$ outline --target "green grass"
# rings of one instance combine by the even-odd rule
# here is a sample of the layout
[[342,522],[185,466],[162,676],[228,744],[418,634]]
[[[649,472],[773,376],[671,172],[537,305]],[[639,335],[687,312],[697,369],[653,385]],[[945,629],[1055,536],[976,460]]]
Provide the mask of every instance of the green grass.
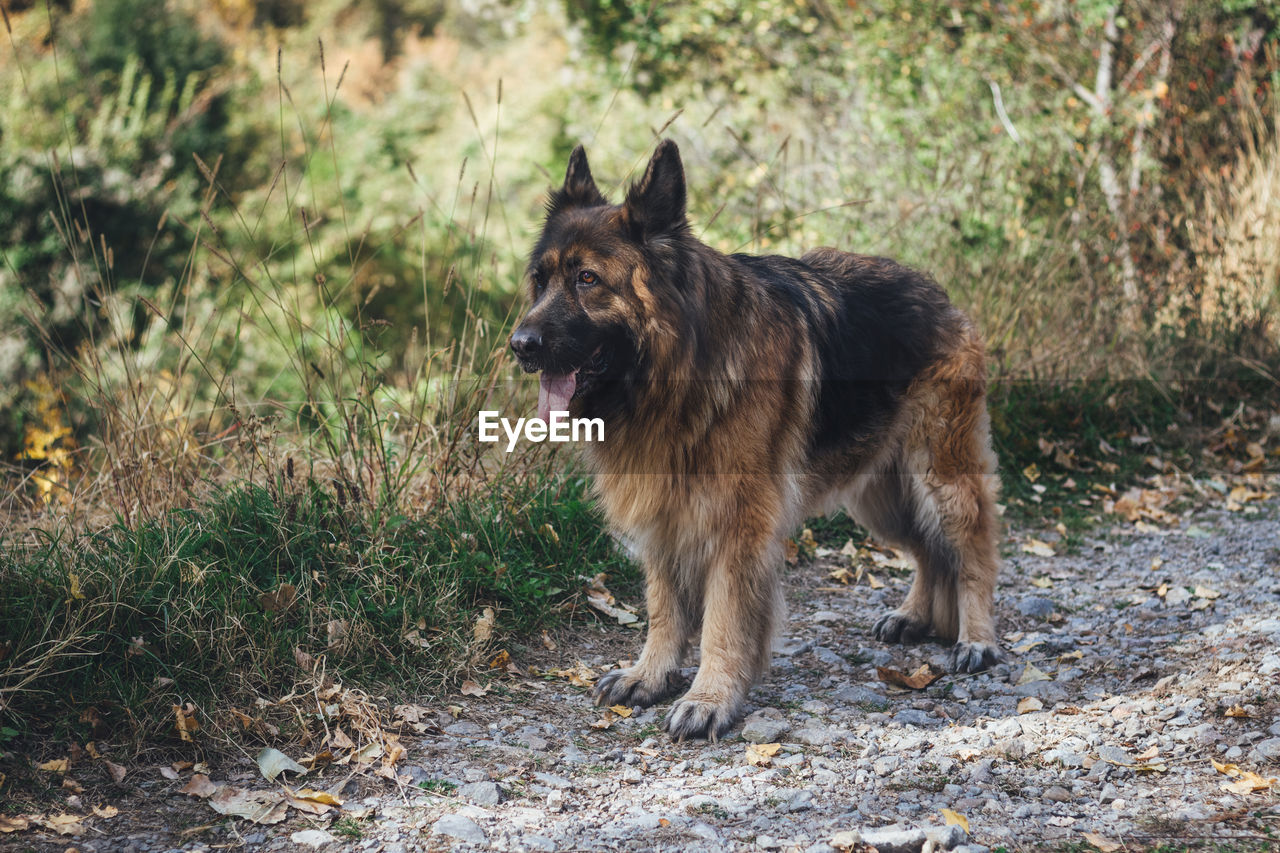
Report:
[[[488,647],[503,636],[528,633],[554,622],[584,586],[583,578],[603,570],[624,578],[633,572],[603,532],[579,478],[543,478],[497,481],[481,497],[441,506],[424,519],[385,517],[377,527],[329,485],[311,482],[272,489],[235,485],[193,508],[135,525],[118,524],[92,537],[50,537],[32,550],[9,546],[0,557],[0,636],[5,638],[3,722],[18,730],[73,720],[90,705],[104,716],[130,717],[163,735],[174,703],[193,701],[215,712],[258,695],[283,695],[296,680],[310,676],[294,649],[323,660],[326,672],[345,683],[378,685],[378,691],[437,691],[468,668],[482,663]],[[497,613],[494,639],[477,644],[472,628],[486,606]]]

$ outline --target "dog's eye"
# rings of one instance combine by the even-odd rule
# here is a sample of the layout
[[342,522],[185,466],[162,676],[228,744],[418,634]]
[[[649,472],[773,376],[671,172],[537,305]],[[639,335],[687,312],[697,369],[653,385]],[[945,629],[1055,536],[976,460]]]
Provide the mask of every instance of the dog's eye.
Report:
[[540,272],[535,272],[530,275],[535,293],[541,293],[545,286],[545,280],[543,276]]
[[578,282],[583,285],[590,286],[596,284],[598,281],[598,277],[593,271],[587,270],[582,270],[578,276]]

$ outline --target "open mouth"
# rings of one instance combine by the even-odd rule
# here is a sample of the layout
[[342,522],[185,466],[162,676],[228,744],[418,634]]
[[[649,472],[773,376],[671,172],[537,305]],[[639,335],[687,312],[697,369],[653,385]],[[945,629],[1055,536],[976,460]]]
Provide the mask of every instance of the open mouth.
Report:
[[551,411],[568,411],[570,402],[588,391],[608,366],[608,358],[601,343],[584,364],[567,373],[558,373],[544,368],[540,376],[538,415],[543,421],[549,421]]

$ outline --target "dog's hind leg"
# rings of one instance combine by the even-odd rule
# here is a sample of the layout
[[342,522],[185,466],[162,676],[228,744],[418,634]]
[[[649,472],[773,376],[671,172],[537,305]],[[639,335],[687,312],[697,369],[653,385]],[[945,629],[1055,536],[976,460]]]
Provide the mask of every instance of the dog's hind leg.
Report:
[[679,670],[698,619],[695,603],[700,597],[697,590],[681,589],[685,577],[675,560],[664,555],[654,559],[645,559],[646,595],[649,629],[641,656],[633,667],[608,671],[597,682],[592,693],[596,705],[618,705],[648,707],[677,692],[681,685]]

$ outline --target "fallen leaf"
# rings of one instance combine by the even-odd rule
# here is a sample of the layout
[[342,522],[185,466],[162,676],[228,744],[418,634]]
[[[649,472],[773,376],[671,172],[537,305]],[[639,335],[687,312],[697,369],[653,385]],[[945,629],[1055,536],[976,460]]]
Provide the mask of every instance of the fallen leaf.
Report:
[[544,523],[539,529],[539,533],[550,541],[554,545],[560,545],[560,538],[554,528],[550,523]]
[[284,793],[284,801],[290,806],[306,814],[321,815],[326,814],[332,810],[333,806],[332,804],[320,802],[311,798],[303,798],[290,793],[286,790]]
[[837,832],[827,841],[829,845],[839,851],[849,851],[853,850],[861,845],[861,834],[856,830]]
[[817,543],[814,537],[812,530],[808,528],[804,528],[797,542],[798,548],[801,554],[807,558],[812,559],[816,553]]
[[38,765],[37,769],[43,771],[49,772],[66,773],[69,768],[69,759],[64,758],[47,761]]
[[290,610],[296,602],[298,597],[296,588],[293,584],[283,583],[275,591],[261,593],[257,599],[263,611],[284,613]]
[[1271,788],[1278,780],[1274,777],[1263,777],[1253,771],[1243,771],[1233,782],[1224,782],[1219,786],[1224,790],[1241,795],[1265,791]]
[[303,788],[293,793],[292,796],[297,799],[311,801],[319,804],[337,807],[341,807],[344,803],[340,798],[328,792],[315,790],[307,788]]
[[8,816],[0,815],[0,833],[10,833],[22,831],[28,829],[30,825],[28,818],[21,816]]
[[897,670],[885,667],[876,666],[878,678],[885,683],[907,689],[920,690],[925,688],[946,674],[944,670],[939,669],[926,662],[909,675]]
[[1022,552],[1033,555],[1043,557],[1054,557],[1056,553],[1052,546],[1041,540],[1034,538],[1030,538],[1023,543],[1021,547]]
[[1084,840],[1102,853],[1113,853],[1121,849],[1121,845],[1097,833],[1091,832],[1085,832],[1083,835]]
[[314,657],[310,654],[302,650],[300,646],[295,646],[294,653],[295,664],[302,670],[311,670],[314,663]]
[[1044,706],[1042,701],[1035,697],[1028,696],[1021,699],[1017,704],[1016,709],[1018,714],[1026,714],[1042,710]]
[[95,805],[92,809],[92,813],[96,816],[103,819],[109,819],[119,815],[119,810],[115,807],[110,805],[100,806]]
[[632,608],[619,602],[615,598],[604,585],[605,573],[600,573],[593,578],[585,593],[587,604],[594,609],[616,620],[618,624],[627,625],[637,627],[640,620]]
[[80,835],[84,830],[80,816],[64,813],[56,816],[51,816],[34,821],[60,835]]
[[489,668],[494,669],[505,669],[510,663],[510,655],[508,651],[504,649],[498,652],[498,654],[493,657],[489,663]]
[[275,748],[265,747],[258,755],[256,760],[261,773],[269,781],[273,781],[283,772],[295,773],[301,775],[309,772],[306,768]]
[[847,568],[843,566],[839,566],[830,573],[829,577],[834,580],[844,584],[848,584],[852,581],[856,579],[856,575]]
[[268,791],[248,791],[227,785],[219,788],[216,794],[208,800],[210,807],[220,814],[242,817],[258,824],[276,824],[286,819],[288,808],[282,794]]
[[173,781],[179,780],[179,773],[168,766],[161,766],[159,771],[163,778]]
[[882,589],[884,585],[875,575],[867,571],[865,574],[868,584],[871,589]]
[[333,731],[328,740],[328,745],[335,749],[354,749],[356,745],[343,731],[340,726],[336,726]]
[[106,768],[113,781],[117,784],[121,784],[127,775],[127,769],[123,766],[106,759],[102,759],[103,764]]
[[1036,463],[1031,463],[1022,470],[1023,476],[1030,482],[1035,483],[1040,477],[1040,472]]
[[195,717],[196,708],[191,702],[181,706],[177,705],[172,706],[175,717],[175,729],[178,733],[181,740],[185,742],[193,742],[193,734],[201,728]]
[[746,746],[746,759],[748,764],[752,766],[770,766],[772,757],[777,754],[781,747],[781,743],[773,743],[757,744],[751,743]]
[[1212,600],[1220,597],[1221,593],[1206,586],[1196,585],[1192,593],[1193,597]]
[[[1033,586],[1044,589],[1051,588],[1053,585],[1053,580],[1046,576],[1032,577],[1031,583]],[[1046,556],[1053,556],[1052,553]]]
[[622,718],[629,718],[633,712],[632,708],[624,705],[616,705],[608,707],[612,712]]
[[541,633],[541,641],[545,649],[551,651],[555,651],[557,648],[557,644],[553,641],[545,630]]
[[201,774],[195,774],[179,792],[186,795],[206,799],[214,795],[218,791],[218,786],[211,782],[208,776]]
[[486,688],[480,685],[476,682],[472,680],[465,680],[460,687],[460,693],[467,696],[482,697],[488,692]]
[[1236,718],[1247,718],[1251,716],[1241,705],[1233,705],[1225,712],[1224,716]]
[[1159,747],[1154,744],[1147,749],[1133,757],[1136,762],[1149,762],[1158,756],[1160,752]]
[[340,646],[347,636],[349,631],[349,623],[345,620],[331,620],[326,623],[326,628],[327,648],[332,650]]
[[947,808],[941,808],[940,812],[944,818],[945,825],[959,825],[967,835],[970,831],[969,823],[966,817],[962,814]]
[[491,638],[496,622],[496,618],[493,609],[489,607],[485,607],[473,626],[473,638],[478,643],[482,643],[487,641]]
[[1019,686],[1035,682],[1044,681],[1052,681],[1052,677],[1038,668],[1033,663],[1027,663],[1023,669],[1016,682]]
[[598,720],[593,721],[589,724],[591,728],[602,730],[606,730],[612,727],[619,718],[611,709],[606,708],[602,717]]

